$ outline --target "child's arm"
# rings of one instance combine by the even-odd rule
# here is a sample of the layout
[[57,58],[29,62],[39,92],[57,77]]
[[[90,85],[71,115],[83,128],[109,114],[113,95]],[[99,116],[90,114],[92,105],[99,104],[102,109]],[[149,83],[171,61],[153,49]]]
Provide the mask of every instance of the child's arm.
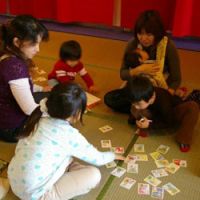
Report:
[[102,152],[98,151],[92,144],[88,143],[88,141],[77,131],[73,133],[70,144],[72,156],[76,157],[86,162],[94,165],[99,166],[103,165],[112,161],[115,159],[119,159],[122,160],[122,155],[121,157],[117,157],[114,153],[110,151]]

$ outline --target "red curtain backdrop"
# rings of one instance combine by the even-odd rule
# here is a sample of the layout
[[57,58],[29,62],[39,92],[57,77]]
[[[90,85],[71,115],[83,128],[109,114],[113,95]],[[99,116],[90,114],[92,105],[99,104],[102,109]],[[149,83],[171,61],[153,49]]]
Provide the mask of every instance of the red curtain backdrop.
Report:
[[6,14],[7,10],[6,9],[6,0],[0,0],[0,13],[5,14]]
[[176,2],[176,6],[172,32],[174,36],[199,36],[200,38],[200,1],[198,0],[177,0]]
[[174,14],[175,4],[175,0],[146,0],[142,1],[138,0],[122,0],[121,11],[121,26],[123,27],[130,28],[132,29],[134,25],[136,20],[140,13],[146,10],[153,9],[158,10],[161,16],[164,23],[165,27],[167,30],[171,30],[172,26],[172,21]]

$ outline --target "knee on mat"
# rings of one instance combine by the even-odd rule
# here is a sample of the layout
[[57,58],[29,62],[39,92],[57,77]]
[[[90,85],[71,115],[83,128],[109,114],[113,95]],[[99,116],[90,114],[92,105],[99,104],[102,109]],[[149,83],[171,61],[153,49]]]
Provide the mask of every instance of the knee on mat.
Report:
[[94,181],[92,181],[94,186],[95,187],[98,183],[99,185],[99,183],[101,179],[101,174],[99,169],[95,167],[91,166],[90,167],[90,177],[87,178],[91,178],[89,179]]

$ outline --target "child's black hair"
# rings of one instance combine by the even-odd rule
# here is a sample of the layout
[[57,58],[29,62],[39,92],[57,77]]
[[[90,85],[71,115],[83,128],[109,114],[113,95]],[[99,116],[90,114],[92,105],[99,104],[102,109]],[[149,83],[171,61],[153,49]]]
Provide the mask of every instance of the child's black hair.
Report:
[[82,52],[80,44],[76,41],[72,40],[64,42],[62,45],[61,44],[59,55],[61,60],[65,61],[70,60],[79,60],[81,58]]
[[154,88],[151,81],[144,75],[136,75],[138,76],[134,76],[128,80],[127,87],[127,91],[129,98],[132,103],[136,103],[142,100],[145,100],[143,101],[148,102],[153,95],[154,91]]
[[[70,117],[74,117],[76,118],[80,113],[80,120],[82,123],[82,117],[85,111],[87,102],[86,95],[83,89],[77,84],[73,83],[68,83],[70,84],[59,84],[54,87],[50,93],[50,94],[46,102],[46,106],[48,111],[49,116],[53,118],[56,118],[65,120]],[[29,136],[39,121],[42,115],[42,113],[40,109],[40,106],[38,106],[29,117],[26,123],[25,124],[23,129],[20,133],[19,138],[21,138]]]
[[141,65],[141,63],[139,59],[141,58],[141,55],[135,50],[137,49],[130,49],[130,50],[126,52],[123,59],[124,61],[125,66],[127,66],[129,68],[134,68],[140,65]]

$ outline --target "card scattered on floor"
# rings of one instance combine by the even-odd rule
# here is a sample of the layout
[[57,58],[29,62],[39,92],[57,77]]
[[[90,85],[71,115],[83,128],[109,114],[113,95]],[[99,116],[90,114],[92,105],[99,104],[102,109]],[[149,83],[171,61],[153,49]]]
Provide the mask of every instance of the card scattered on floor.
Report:
[[164,185],[163,188],[165,190],[170,194],[173,196],[174,195],[178,193],[179,192],[181,191],[175,186],[171,183],[168,183]]
[[100,103],[101,99],[87,92],[86,91],[87,101],[87,107],[91,109],[92,108],[99,103]]
[[118,167],[114,169],[111,173],[112,175],[118,177],[119,178],[125,174],[126,171],[127,170],[121,167]]
[[111,140],[101,140],[101,144],[102,148],[111,148],[112,147],[111,142]]
[[121,183],[120,182],[120,186],[126,189],[130,190],[130,189],[136,182],[137,181],[133,179],[128,177],[125,177]]
[[153,185],[151,195],[152,198],[162,199],[161,200],[164,198],[164,189],[160,187],[154,187]]
[[160,180],[151,175],[148,176],[143,180],[153,186],[157,186],[162,182]]
[[106,164],[106,167],[109,168],[113,168],[117,166],[117,164],[113,161],[111,162]]
[[141,195],[149,195],[150,193],[150,188],[149,184],[139,183],[138,184],[138,194]]
[[140,152],[144,152],[145,151],[144,148],[144,144],[134,144],[134,151],[140,153]]
[[124,147],[111,147],[111,151],[117,154],[124,154]]
[[113,128],[111,126],[107,125],[104,126],[99,128],[100,131],[104,133],[108,132],[109,131],[113,130]]
[[157,149],[156,151],[162,154],[165,154],[169,151],[170,147],[165,145],[160,145]]

